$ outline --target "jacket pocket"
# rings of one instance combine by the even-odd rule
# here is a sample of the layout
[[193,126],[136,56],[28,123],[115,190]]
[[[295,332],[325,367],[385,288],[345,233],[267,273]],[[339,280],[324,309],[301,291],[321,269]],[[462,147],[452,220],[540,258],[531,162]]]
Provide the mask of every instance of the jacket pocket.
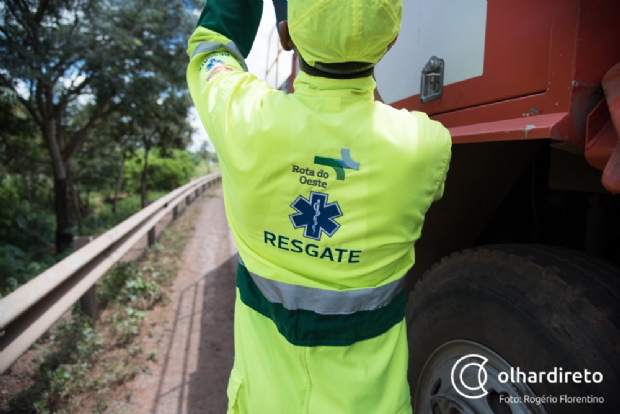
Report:
[[239,394],[243,383],[243,379],[235,367],[233,367],[230,377],[227,390],[228,404],[227,414],[241,414],[239,403]]

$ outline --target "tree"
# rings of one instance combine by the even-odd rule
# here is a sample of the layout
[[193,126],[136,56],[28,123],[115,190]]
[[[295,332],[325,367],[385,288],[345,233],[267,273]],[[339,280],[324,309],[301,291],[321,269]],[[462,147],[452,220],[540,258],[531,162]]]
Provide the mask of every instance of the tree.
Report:
[[131,122],[131,118],[127,116],[122,116],[117,119],[115,123],[111,127],[111,138],[116,141],[121,156],[118,164],[112,204],[112,212],[116,215],[119,194],[121,190],[122,182],[126,163],[128,156],[134,155],[136,146],[135,138],[132,133]]
[[147,190],[146,186],[149,157],[151,150],[155,148],[160,149],[161,155],[166,156],[170,149],[185,149],[190,142],[193,130],[188,120],[188,114],[191,102],[186,89],[172,90],[162,83],[160,79],[152,78],[142,78],[139,83],[144,93],[135,95],[131,99],[123,109],[124,116],[126,121],[124,125],[124,134],[133,137],[137,140],[144,152],[144,156],[140,181],[142,207],[147,206]]
[[83,234],[82,218],[90,214],[90,193],[97,190],[103,194],[114,186],[114,179],[122,151],[117,141],[109,135],[109,123],[95,130],[90,139],[83,144],[71,161],[71,167],[68,171],[68,184],[73,203],[74,210],[80,234]]
[[214,153],[212,149],[212,144],[208,141],[203,141],[198,149],[195,154],[196,159],[195,163],[197,164],[203,162],[206,164],[207,170],[206,169],[207,174],[210,173],[210,168],[211,162],[214,156]]
[[36,155],[41,144],[37,138],[37,127],[28,116],[27,112],[20,103],[18,97],[14,91],[0,87],[0,164],[6,168],[5,174],[16,173],[21,177],[25,197],[31,209],[33,204],[33,195],[30,180],[31,173],[40,170],[41,160]]
[[[95,129],[104,123],[133,94],[143,92],[135,87],[142,78],[156,78],[172,87],[184,85],[186,35],[192,31],[192,18],[183,0],[5,0],[0,6],[0,54],[2,58],[0,69],[0,85],[14,90],[41,134],[48,150],[54,179],[56,226],[56,248],[60,252],[72,244],[72,234],[67,192],[69,162]],[[81,119],[81,123],[72,123],[71,119]],[[84,115],[76,118],[77,111]]]
[[[121,184],[126,158],[132,154],[137,146],[136,140],[129,134],[129,130],[125,123],[129,122],[129,117],[121,115],[122,109],[112,114],[106,123],[93,132],[91,137],[76,155],[72,163],[72,169],[75,169],[75,180],[87,193],[86,199],[88,204],[90,191],[97,191],[106,192],[114,188],[112,208],[112,212],[116,214],[116,206]],[[88,205],[84,205],[85,209],[88,210]]]

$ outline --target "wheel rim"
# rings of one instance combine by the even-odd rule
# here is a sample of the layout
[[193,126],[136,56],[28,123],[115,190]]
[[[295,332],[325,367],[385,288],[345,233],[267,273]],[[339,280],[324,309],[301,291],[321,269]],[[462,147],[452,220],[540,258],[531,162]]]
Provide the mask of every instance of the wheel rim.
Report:
[[[548,414],[542,404],[535,404],[536,395],[526,383],[499,382],[498,377],[499,372],[510,372],[512,367],[505,359],[485,346],[475,342],[463,340],[454,340],[446,343],[438,347],[427,360],[420,375],[414,395],[414,412],[422,414]],[[473,354],[481,356],[483,359],[463,357]],[[453,367],[455,380],[456,390],[452,381]],[[505,402],[505,398],[510,398],[510,403]],[[478,367],[484,365],[483,371]],[[482,382],[483,388],[478,387]]]

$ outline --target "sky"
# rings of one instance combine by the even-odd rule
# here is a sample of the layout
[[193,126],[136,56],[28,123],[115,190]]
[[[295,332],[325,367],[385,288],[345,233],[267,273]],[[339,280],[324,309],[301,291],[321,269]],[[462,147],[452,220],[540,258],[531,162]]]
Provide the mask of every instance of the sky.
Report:
[[[252,49],[246,61],[249,71],[254,74],[260,79],[265,79],[265,73],[267,65],[267,58],[271,64],[275,59],[279,40],[277,33],[274,29],[276,24],[275,15],[273,4],[271,0],[264,1],[263,14],[258,32]],[[196,131],[192,138],[193,143],[190,150],[194,151],[200,148],[202,142],[208,141],[208,137],[194,107],[193,107],[190,113],[190,121]],[[278,77],[278,86],[290,75],[292,64],[292,52],[285,52],[283,51],[279,58]],[[267,78],[267,82],[276,88],[275,70],[275,66]],[[267,57],[268,50],[270,56]],[[271,33],[271,42],[269,42]]]

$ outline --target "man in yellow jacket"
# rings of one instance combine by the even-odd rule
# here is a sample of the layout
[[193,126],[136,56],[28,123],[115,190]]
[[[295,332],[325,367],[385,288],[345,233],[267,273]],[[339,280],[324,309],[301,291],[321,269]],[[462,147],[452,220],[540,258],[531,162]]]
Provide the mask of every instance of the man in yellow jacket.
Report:
[[229,413],[286,414],[395,414],[412,413],[407,378],[408,352],[405,320],[405,275],[414,262],[414,243],[420,236],[424,216],[431,203],[441,197],[450,157],[451,139],[446,129],[423,114],[397,110],[374,100],[373,68],[397,38],[401,19],[401,0],[289,0],[288,21],[279,24],[282,45],[298,50],[302,70],[295,81],[295,94],[286,95],[246,72],[244,60],[251,48],[262,12],[262,0],[208,0],[189,44],[190,63],[187,74],[190,90],[201,119],[217,151],[222,171],[226,212],[240,256],[235,315],[235,361],[228,387]]

